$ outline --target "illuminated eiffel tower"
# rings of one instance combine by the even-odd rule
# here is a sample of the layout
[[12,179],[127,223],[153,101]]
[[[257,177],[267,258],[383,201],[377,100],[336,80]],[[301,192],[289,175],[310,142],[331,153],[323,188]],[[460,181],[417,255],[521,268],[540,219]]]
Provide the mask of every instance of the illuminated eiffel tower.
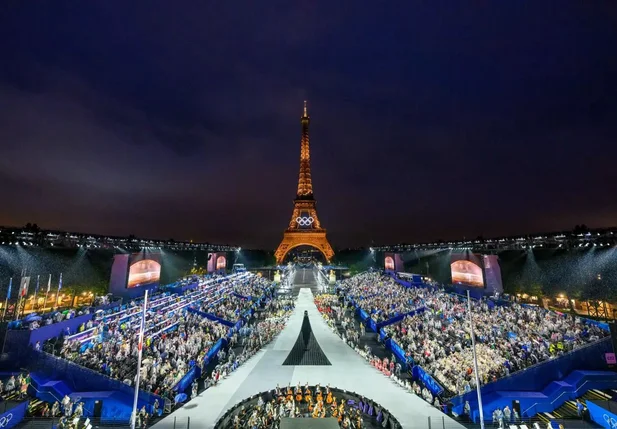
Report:
[[281,264],[288,252],[299,246],[308,246],[318,249],[324,256],[328,263],[335,254],[326,237],[326,230],[322,228],[317,215],[316,204],[313,193],[310,164],[309,126],[310,118],[307,112],[307,106],[305,100],[303,114],[301,118],[302,130],[299,177],[296,199],[294,201],[294,208],[288,228],[284,232],[284,236],[275,253],[277,264]]

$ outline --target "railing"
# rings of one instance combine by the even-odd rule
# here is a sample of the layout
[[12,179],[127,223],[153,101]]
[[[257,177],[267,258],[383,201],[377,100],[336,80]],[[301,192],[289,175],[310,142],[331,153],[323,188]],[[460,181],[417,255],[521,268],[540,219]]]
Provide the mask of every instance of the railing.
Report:
[[[572,393],[571,391],[565,391],[560,394],[560,395],[550,402],[552,406],[555,402],[556,402],[563,396]],[[540,404],[540,402],[536,402],[522,412],[522,415],[528,415],[528,411]],[[578,397],[578,391],[582,389],[584,386],[590,382],[590,380],[586,380],[583,384],[575,389],[574,388],[574,392]],[[534,415],[538,413],[533,413]]]
[[53,392],[49,391],[50,392],[42,392],[35,387],[34,386],[32,383],[30,383],[29,388],[40,394],[42,394],[49,393],[58,403],[62,402],[62,400],[56,396]]

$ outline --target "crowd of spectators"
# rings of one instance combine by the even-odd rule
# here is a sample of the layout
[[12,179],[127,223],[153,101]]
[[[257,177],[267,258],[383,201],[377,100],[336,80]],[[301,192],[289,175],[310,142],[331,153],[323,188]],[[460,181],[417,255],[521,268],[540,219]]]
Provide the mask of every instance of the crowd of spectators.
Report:
[[[149,302],[145,325],[143,355],[141,371],[141,385],[143,389],[168,397],[172,396],[171,390],[193,365],[200,365],[218,340],[228,335],[231,328],[193,312],[190,308],[203,306],[205,310],[227,320],[235,322],[250,309],[256,305],[252,300],[240,298],[235,295],[239,291],[260,292],[268,297],[271,293],[268,283],[248,273],[231,276],[222,282],[203,284],[195,290],[186,292],[183,296],[164,294],[157,295]],[[80,328],[81,333],[63,337],[59,355],[76,363],[122,381],[132,386],[135,382],[139,333],[142,315],[141,303],[132,302],[121,311],[110,315],[99,315]],[[58,348],[54,342],[54,350]]]
[[244,297],[252,297],[250,298],[260,297],[264,294],[264,290],[268,288],[270,284],[268,280],[262,277],[256,276],[251,276],[244,282],[237,284],[234,288],[234,292]]
[[397,316],[397,315],[407,313],[417,308],[419,304],[418,291],[413,288],[406,288],[397,283],[394,279],[390,277],[377,272],[366,272],[342,281],[340,287],[344,293],[348,300],[355,302],[363,310],[367,312],[376,323],[383,322]]
[[[315,303],[322,316],[328,325],[336,334],[340,336],[342,340],[353,348],[360,345],[360,337],[365,335],[365,328],[363,324],[359,324],[359,328],[357,327],[353,316],[353,312],[348,312],[346,308],[340,305],[339,300],[337,295],[327,294],[322,294],[315,297]],[[336,327],[339,323],[341,328]]]
[[229,294],[226,298],[212,307],[202,306],[200,310],[214,315],[224,320],[235,321],[243,314],[247,312],[253,305],[253,301],[245,298],[241,298],[231,294]]
[[258,298],[263,296],[270,297],[272,292],[269,281],[261,277],[251,275],[247,277],[244,275],[241,281],[232,282],[223,299],[214,304],[204,301],[195,307],[203,312],[212,314],[224,320],[231,321],[235,321],[245,314],[254,304],[254,298]]
[[[539,308],[513,304],[506,306],[493,306],[483,301],[472,301],[472,313],[477,346],[477,352],[480,383],[485,384],[532,365],[560,355],[605,336],[606,332],[595,326],[587,324],[580,318]],[[385,328],[386,333],[401,346],[414,363],[420,365],[448,390],[457,395],[475,388],[475,378],[473,367],[472,345],[466,299],[440,290],[417,288],[419,304],[427,309],[422,313],[407,317],[400,322]]]
[[[284,328],[294,308],[294,301],[284,298],[276,298],[269,301],[262,310],[256,313],[249,323],[244,326],[230,338],[230,347],[228,353],[220,352],[218,363],[210,375],[205,376],[204,385],[206,389],[216,384],[240,366],[276,337]],[[237,355],[233,350],[239,347],[241,349]],[[194,389],[193,396],[196,392]]]
[[[213,345],[228,332],[228,328],[220,324],[184,310],[180,313],[164,319],[166,324],[176,325],[176,329],[165,332],[154,338],[149,338],[144,342],[141,379],[146,390],[162,395],[170,390],[196,362],[201,362]],[[137,367],[138,335],[135,331],[127,327],[122,329],[121,325],[110,323],[106,335],[108,340],[97,343],[94,347],[81,351],[82,344],[79,340],[67,341],[60,351],[60,356],[79,364],[125,382],[130,385],[134,384]],[[159,317],[155,317],[147,323],[154,324],[161,322]]]
[[[110,299],[110,295],[95,296],[91,305],[82,306],[78,308],[70,308],[63,310],[55,309],[49,312],[40,314],[35,312],[29,314],[22,319],[9,323],[9,329],[22,329],[27,328],[34,331],[42,326],[47,326],[67,320],[93,312],[98,307],[107,306],[111,303]],[[215,280],[223,276],[216,274],[210,274],[203,276],[193,276],[182,279],[167,287],[172,287],[185,286],[194,283],[203,284],[208,281]],[[107,309],[107,312],[117,311],[121,304],[117,307]],[[134,307],[138,304],[134,301],[129,304],[129,307]]]

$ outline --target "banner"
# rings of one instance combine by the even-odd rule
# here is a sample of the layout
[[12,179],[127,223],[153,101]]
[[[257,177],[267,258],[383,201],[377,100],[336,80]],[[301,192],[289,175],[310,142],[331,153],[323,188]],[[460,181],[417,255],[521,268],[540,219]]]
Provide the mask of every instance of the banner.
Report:
[[612,401],[587,401],[586,403],[591,419],[598,424],[607,429],[613,429],[617,427],[617,406],[612,405]]
[[421,367],[417,365],[412,368],[412,374],[414,379],[419,379],[432,394],[437,396],[441,394],[445,389],[439,385],[436,380]]

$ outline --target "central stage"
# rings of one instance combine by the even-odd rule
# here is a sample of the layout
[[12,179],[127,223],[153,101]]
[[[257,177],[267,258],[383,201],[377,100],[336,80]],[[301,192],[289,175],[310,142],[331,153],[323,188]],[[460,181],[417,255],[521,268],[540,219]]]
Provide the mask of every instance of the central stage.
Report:
[[[208,389],[153,427],[160,429],[174,429],[174,417],[178,426],[190,418],[190,429],[212,429],[219,418],[230,408],[249,397],[258,393],[271,390],[277,385],[282,386],[304,384],[330,386],[354,392],[383,406],[399,421],[403,428],[429,427],[428,417],[431,417],[432,424],[445,425],[449,429],[464,428],[460,424],[430,405],[422,399],[407,391],[375,369],[347,345],[328,327],[315,306],[313,294],[309,288],[301,288],[299,294],[295,309],[286,327],[275,340],[258,353],[218,385]],[[282,366],[295,344],[302,327],[305,310],[308,314],[313,334],[331,365],[315,366]],[[306,277],[313,274],[307,269]]]
[[339,425],[337,419],[333,418],[315,418],[317,419],[309,418],[282,418],[281,420],[280,429],[339,429]]

